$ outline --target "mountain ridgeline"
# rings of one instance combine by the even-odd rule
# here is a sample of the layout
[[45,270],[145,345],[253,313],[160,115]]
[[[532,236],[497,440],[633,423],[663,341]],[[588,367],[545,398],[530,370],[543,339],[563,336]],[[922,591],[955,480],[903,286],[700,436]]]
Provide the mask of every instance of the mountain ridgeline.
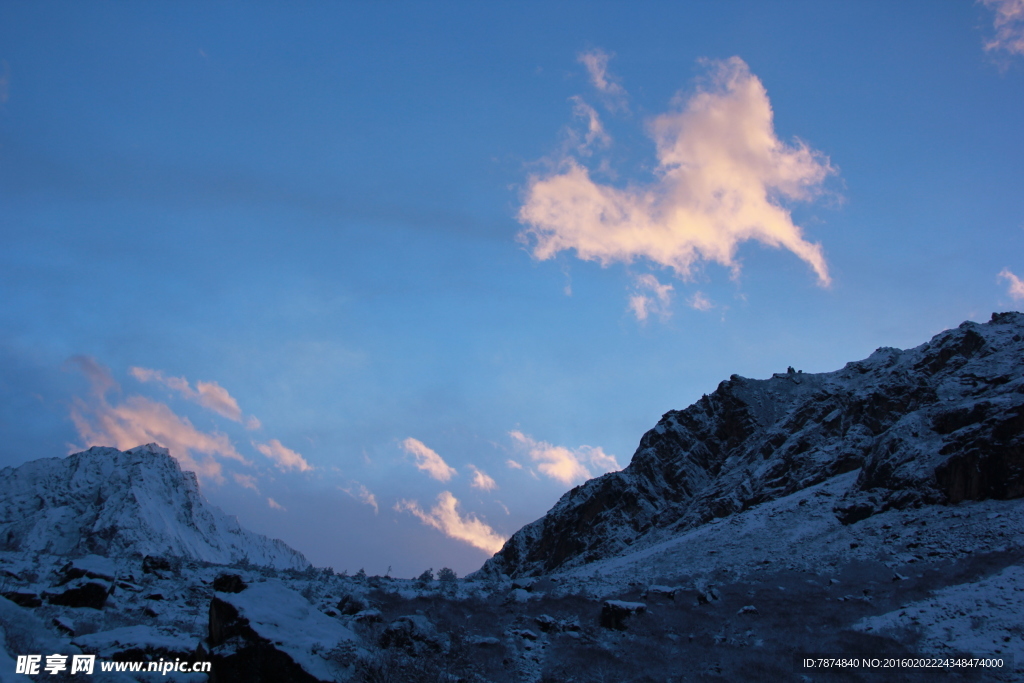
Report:
[[1024,497],[1024,313],[995,313],[987,324],[966,322],[913,349],[880,348],[865,360],[850,363],[836,372],[813,374],[790,370],[763,381],[734,376],[685,410],[668,412],[642,439],[628,467],[595,479],[568,491],[544,517],[520,529],[480,572],[516,576],[540,575],[615,556],[849,472],[859,469],[855,485],[837,501],[831,511],[844,524],[852,524],[886,510],[973,500]]
[[195,473],[183,471],[167,450],[152,443],[125,451],[112,448],[94,447],[67,457],[43,459],[0,470],[0,550],[72,556],[95,554],[104,556],[137,555],[169,556],[222,564],[245,561],[281,569],[306,569],[310,563],[300,554],[278,539],[270,539],[242,528],[235,518],[208,503],[201,494]]

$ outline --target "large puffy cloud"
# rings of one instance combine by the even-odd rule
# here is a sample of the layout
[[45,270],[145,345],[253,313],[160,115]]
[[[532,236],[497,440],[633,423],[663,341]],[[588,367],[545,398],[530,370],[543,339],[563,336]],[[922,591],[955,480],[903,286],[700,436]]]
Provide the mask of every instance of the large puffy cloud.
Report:
[[301,454],[284,446],[278,439],[272,439],[266,443],[259,443],[253,442],[253,446],[261,453],[276,464],[278,468],[284,471],[295,469],[303,472],[312,470],[313,468],[304,458]]
[[[89,378],[92,385],[92,398],[88,401],[76,397],[72,405],[71,417],[80,437],[90,446],[112,446],[124,450],[143,444],[153,442],[167,448],[185,470],[195,471],[201,478],[223,482],[222,467],[214,455],[247,463],[224,434],[203,432],[195,428],[188,419],[177,415],[166,405],[140,396],[130,396],[122,402],[113,404],[107,399],[107,393],[118,388],[109,371],[91,358],[78,356],[70,360]],[[193,457],[197,453],[208,456],[199,460]]]
[[750,240],[791,251],[812,268],[822,286],[831,282],[821,245],[807,241],[782,202],[813,199],[827,176],[834,171],[827,158],[798,140],[790,145],[779,140],[774,131],[772,108],[763,84],[737,56],[722,62],[708,62],[710,73],[706,83],[678,110],[658,116],[649,122],[649,132],[656,144],[657,158],[655,182],[621,188],[595,183],[588,170],[573,158],[563,159],[553,173],[531,177],[517,218],[525,226],[519,238],[532,244],[532,255],[543,261],[565,250],[575,250],[579,258],[606,264],[644,259],[671,269],[682,279],[689,278],[696,262],[713,261],[738,272],[737,245]]
[[509,433],[513,440],[526,451],[532,461],[538,463],[537,468],[541,473],[566,485],[570,485],[584,481],[593,477],[590,467],[599,473],[604,473],[620,469],[614,456],[603,452],[603,448],[584,445],[574,449],[553,445],[549,443],[536,440],[517,430]]
[[999,278],[1007,280],[1008,284],[1008,294],[1015,300],[1024,300],[1024,282],[1013,273],[1008,268],[1004,268],[999,274]]
[[401,500],[395,506],[395,511],[408,511],[418,518],[425,524],[435,528],[451,538],[462,541],[491,554],[496,553],[504,545],[505,539],[485,523],[472,514],[460,515],[457,508],[458,501],[451,492],[445,491],[438,495],[438,503],[429,512],[422,510],[417,501]]
[[993,38],[985,43],[986,51],[1002,50],[1014,55],[1024,55],[1024,0],[982,0],[983,4],[995,13],[994,22],[995,34]]
[[[183,397],[236,422],[242,422],[242,412],[235,398],[225,389],[215,382],[197,381],[194,390],[185,377],[166,376],[162,371],[138,367],[133,367],[129,369],[131,375],[141,382],[157,382],[177,392]],[[251,430],[260,428],[260,421],[251,415],[246,421],[246,427]]]
[[417,468],[426,472],[437,481],[447,482],[458,472],[446,463],[440,455],[415,438],[407,438],[401,444],[404,450],[415,457]]

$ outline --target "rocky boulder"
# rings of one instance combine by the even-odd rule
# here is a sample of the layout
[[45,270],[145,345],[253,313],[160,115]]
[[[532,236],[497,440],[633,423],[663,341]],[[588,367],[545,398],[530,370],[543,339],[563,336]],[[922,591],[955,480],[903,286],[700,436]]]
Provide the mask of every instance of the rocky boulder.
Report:
[[209,638],[214,681],[246,681],[252,683],[312,683],[346,678],[351,672],[331,654],[343,647],[352,647],[358,640],[356,635],[337,620],[324,615],[299,593],[288,588],[277,579],[252,584],[238,593],[217,592],[211,602],[209,616]]

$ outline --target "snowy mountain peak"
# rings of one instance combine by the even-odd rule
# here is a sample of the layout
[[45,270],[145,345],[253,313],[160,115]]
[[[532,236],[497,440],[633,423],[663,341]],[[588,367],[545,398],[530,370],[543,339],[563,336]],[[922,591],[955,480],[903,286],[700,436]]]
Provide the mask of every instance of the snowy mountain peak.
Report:
[[687,409],[668,412],[642,439],[628,467],[592,480],[566,493],[544,517],[520,529],[483,569],[515,576],[540,574],[604,559],[815,485],[841,474],[858,470],[856,482],[835,504],[832,511],[843,524],[852,524],[888,509],[973,500],[1024,497],[1024,313],[994,313],[989,323],[966,322],[913,349],[879,348],[867,358],[833,372],[813,374],[789,369],[762,381],[734,375]]
[[106,447],[95,447],[66,457],[35,460],[19,467],[0,470],[0,549],[43,552],[59,555],[93,554],[112,556],[136,554],[175,556],[228,565],[246,559],[252,563],[282,569],[305,569],[310,563],[298,552],[279,541],[243,529],[235,519],[208,503],[201,494],[195,473],[182,471],[168,450],[152,443],[124,451]]

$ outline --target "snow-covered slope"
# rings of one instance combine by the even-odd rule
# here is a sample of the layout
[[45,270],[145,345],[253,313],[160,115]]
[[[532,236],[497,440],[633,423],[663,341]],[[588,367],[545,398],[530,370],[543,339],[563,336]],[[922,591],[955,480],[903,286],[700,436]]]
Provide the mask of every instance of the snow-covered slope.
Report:
[[807,374],[790,370],[763,381],[734,376],[684,411],[670,411],[643,438],[628,468],[590,481],[566,493],[544,517],[518,531],[484,567],[484,573],[504,573],[511,576],[536,575],[606,559],[672,537],[706,523],[813,486],[841,474],[859,470],[853,483],[831,509],[842,524],[851,524],[889,509],[972,500],[1019,498],[1024,491],[1024,314],[1003,312],[985,324],[966,322],[911,350],[880,348],[868,358],[831,373]]
[[173,556],[219,564],[232,564],[246,559],[253,564],[285,569],[306,569],[310,563],[299,553],[282,542],[243,529],[235,519],[208,503],[200,493],[195,473],[183,472],[167,450],[150,443],[127,451],[97,447],[65,457],[37,460],[18,467],[0,470],[0,550],[40,552],[68,556],[90,553],[107,556],[136,555]]

